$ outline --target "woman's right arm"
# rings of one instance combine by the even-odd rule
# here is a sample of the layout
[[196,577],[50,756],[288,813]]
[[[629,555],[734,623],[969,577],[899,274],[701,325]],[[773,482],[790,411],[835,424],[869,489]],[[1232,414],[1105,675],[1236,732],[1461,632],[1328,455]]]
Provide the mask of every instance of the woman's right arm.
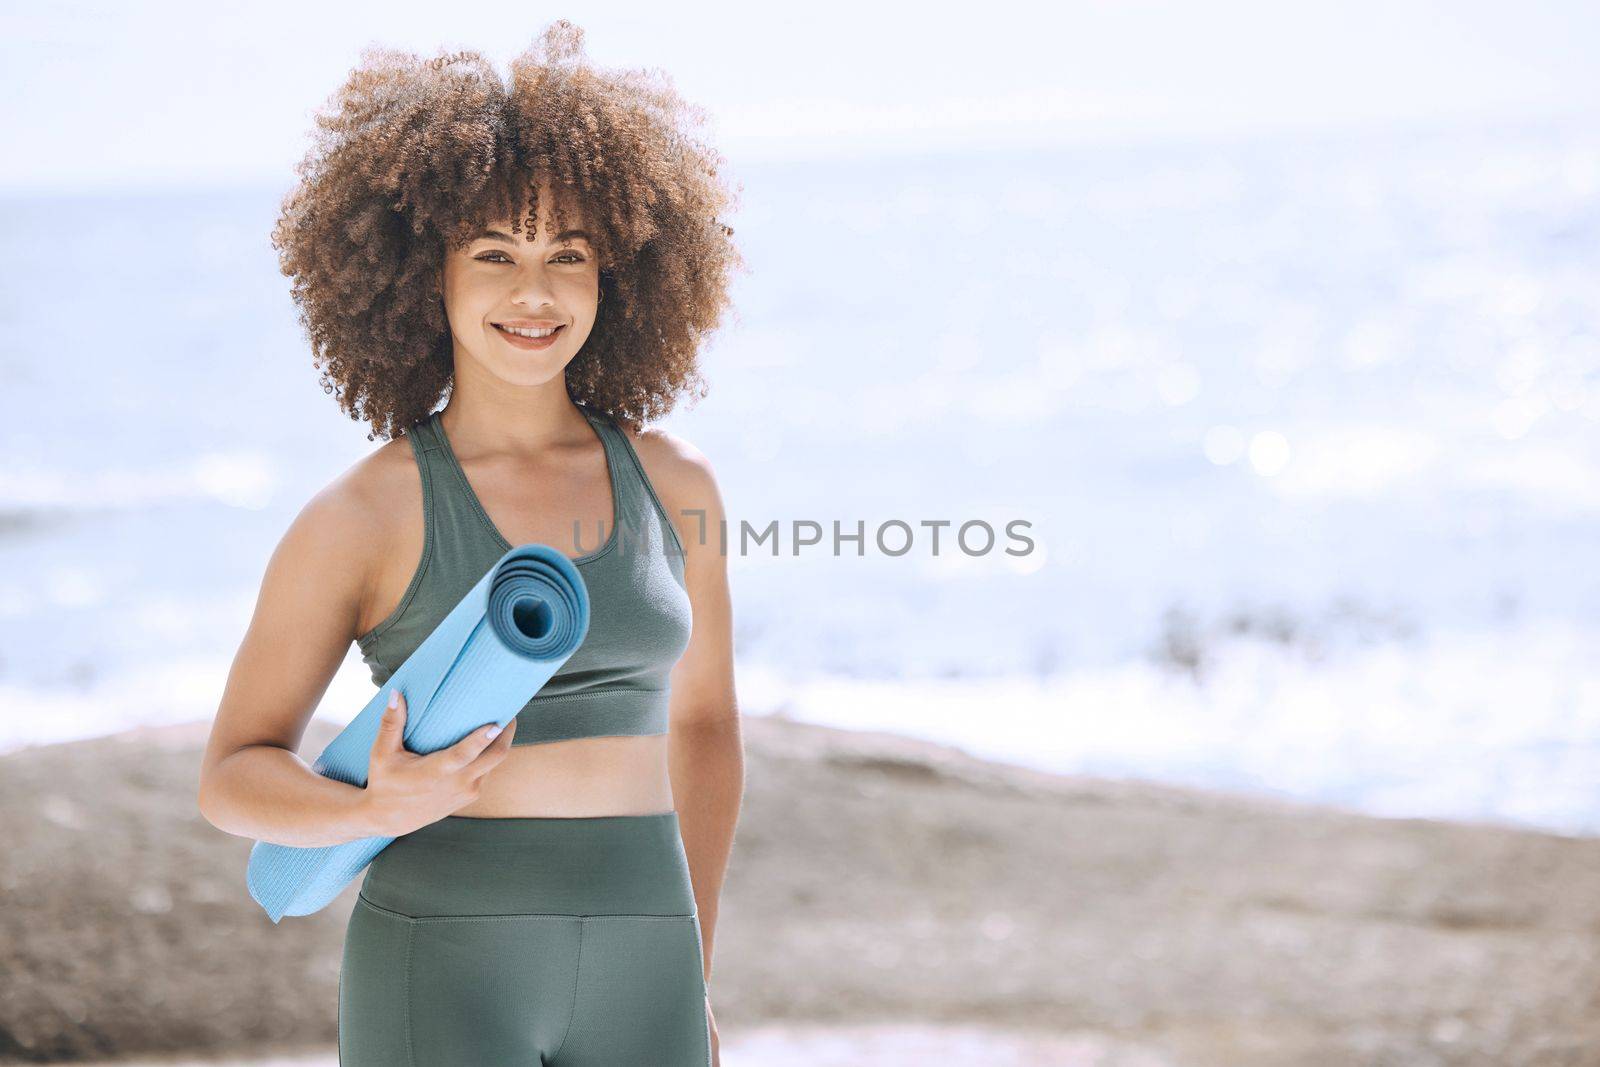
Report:
[[317,847],[375,836],[398,837],[451,814],[479,797],[482,779],[508,755],[515,732],[515,719],[501,732],[491,720],[445,749],[424,754],[410,752],[402,742],[408,709],[402,699],[384,715],[370,752],[366,787],[355,786],[320,775],[297,754],[307,725],[356,635],[363,601],[378,563],[374,544],[383,541],[373,516],[388,506],[421,512],[420,484],[408,506],[402,491],[360,491],[377,475],[358,467],[317,495],[300,512],[270,558],[253,617],[232,666],[201,766],[198,797],[201,813],[215,826],[231,834],[292,846]]
[[319,775],[297,753],[304,731],[353,641],[371,559],[372,521],[345,477],[314,496],[296,517],[269,559],[251,622],[233,661],[201,766],[198,799],[201,812],[209,822],[228,833],[293,846],[325,846],[380,834],[379,821],[369,804],[368,790]]

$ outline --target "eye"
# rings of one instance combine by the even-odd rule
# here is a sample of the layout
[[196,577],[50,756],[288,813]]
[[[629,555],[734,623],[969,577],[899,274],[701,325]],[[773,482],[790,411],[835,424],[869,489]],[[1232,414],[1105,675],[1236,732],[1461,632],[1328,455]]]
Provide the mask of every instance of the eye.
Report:
[[[497,250],[492,250],[474,257],[478,261],[496,263],[510,263],[511,261],[504,253]],[[567,251],[556,256],[555,261],[573,264],[585,262],[584,258],[579,252]],[[489,256],[498,256],[500,259],[490,259]]]

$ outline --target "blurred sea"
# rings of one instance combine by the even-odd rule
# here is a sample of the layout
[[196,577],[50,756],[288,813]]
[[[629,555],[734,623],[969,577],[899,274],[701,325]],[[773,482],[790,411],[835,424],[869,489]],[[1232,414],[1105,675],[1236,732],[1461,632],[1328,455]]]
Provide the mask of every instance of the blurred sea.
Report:
[[[745,187],[735,226],[752,271],[737,282],[738,315],[706,355],[709,397],[664,422],[712,458],[733,520],[782,526],[781,549],[731,558],[744,710],[948,740],[979,754],[1061,771],[1134,776],[1325,801],[1380,814],[1486,819],[1574,833],[1600,833],[1600,127],[1554,122],[1251,140],[732,168]],[[0,749],[212,715],[272,548],[305,499],[375,445],[323,394],[267,237],[284,187],[129,198],[0,201],[0,379],[10,416],[0,430]],[[1035,551],[1019,557],[952,552],[948,531],[970,519],[1030,522]],[[889,520],[951,520],[936,557],[923,534],[903,557],[881,555],[871,535]],[[792,555],[788,523],[867,527],[866,557],[815,545]],[[346,721],[372,688],[353,648],[318,714]]]

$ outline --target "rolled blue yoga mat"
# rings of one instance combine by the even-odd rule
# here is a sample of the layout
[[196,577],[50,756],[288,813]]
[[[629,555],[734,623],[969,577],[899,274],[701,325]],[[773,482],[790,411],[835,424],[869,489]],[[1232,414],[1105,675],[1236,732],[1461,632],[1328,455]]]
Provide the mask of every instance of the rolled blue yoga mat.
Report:
[[[581,645],[589,626],[590,607],[587,589],[575,565],[558,550],[542,544],[527,544],[510,549],[456,605],[355,717],[326,747],[312,766],[320,774],[350,784],[366,786],[371,751],[391,688],[399,689],[408,702],[403,744],[421,755],[449,747],[492,720],[504,727]],[[248,890],[276,924],[285,915],[309,915],[330,903],[394,838],[378,836],[323,847],[307,848],[257,841],[250,852],[247,874]]]

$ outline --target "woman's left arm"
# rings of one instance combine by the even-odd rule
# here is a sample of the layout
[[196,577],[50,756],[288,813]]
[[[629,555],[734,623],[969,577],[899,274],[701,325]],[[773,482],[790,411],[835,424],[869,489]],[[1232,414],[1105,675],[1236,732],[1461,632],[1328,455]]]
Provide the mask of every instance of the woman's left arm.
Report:
[[648,430],[638,439],[637,450],[683,544],[685,581],[692,607],[691,641],[670,674],[669,772],[672,793],[689,866],[701,929],[704,973],[709,986],[718,903],[742,802],[744,787],[744,756],[734,678],[731,601],[722,531],[725,513],[714,473],[706,456],[682,440],[659,430]]

